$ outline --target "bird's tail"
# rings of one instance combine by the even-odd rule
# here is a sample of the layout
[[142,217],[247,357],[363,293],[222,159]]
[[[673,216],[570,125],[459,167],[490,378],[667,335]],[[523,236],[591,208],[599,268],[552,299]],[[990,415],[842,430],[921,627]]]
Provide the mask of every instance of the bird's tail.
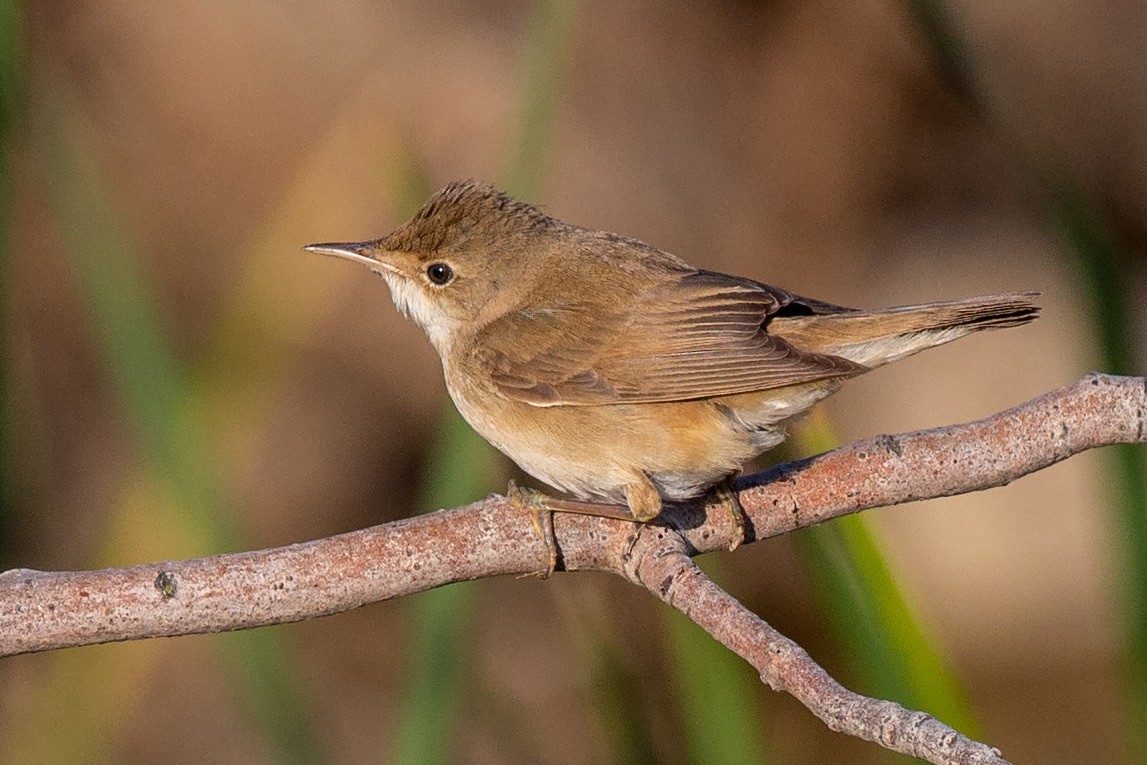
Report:
[[768,330],[802,349],[839,356],[869,367],[878,366],[981,330],[1005,328],[1025,324],[1037,318],[1040,309],[1032,302],[1040,293],[1026,292],[890,308],[874,311],[853,311],[800,316],[776,316],[771,323]]

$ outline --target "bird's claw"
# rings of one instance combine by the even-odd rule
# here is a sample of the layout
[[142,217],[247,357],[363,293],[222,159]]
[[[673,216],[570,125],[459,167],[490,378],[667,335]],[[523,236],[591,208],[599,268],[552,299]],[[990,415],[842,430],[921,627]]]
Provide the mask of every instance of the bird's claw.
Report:
[[724,480],[715,487],[714,492],[721,505],[727,509],[732,516],[736,529],[732,541],[727,549],[734,552],[745,540],[747,531],[747,523],[745,514],[731,480]]
[[559,557],[559,550],[554,529],[554,511],[547,503],[548,496],[532,488],[521,488],[511,479],[507,491],[507,497],[513,505],[530,513],[534,528],[546,551],[547,556],[544,568],[533,574],[543,579],[549,578],[557,568]]

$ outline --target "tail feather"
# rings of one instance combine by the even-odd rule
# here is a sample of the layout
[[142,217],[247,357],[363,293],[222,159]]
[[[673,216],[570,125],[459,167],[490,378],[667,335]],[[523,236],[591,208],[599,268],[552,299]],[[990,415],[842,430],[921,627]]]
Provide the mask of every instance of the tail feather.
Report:
[[1032,302],[1040,293],[1024,292],[951,301],[897,307],[874,311],[851,311],[833,314],[775,317],[768,327],[770,331],[803,350],[840,356],[869,367],[881,365],[980,330],[1006,328],[1028,323],[1038,317],[1039,307]]
[[868,312],[868,316],[887,316],[905,314],[914,317],[913,321],[923,321],[926,325],[915,327],[915,331],[965,326],[974,329],[1002,328],[1022,325],[1030,322],[1038,316],[1040,308],[1032,302],[1041,294],[1037,292],[1023,292],[992,296],[971,298],[935,303],[894,307],[876,312]]

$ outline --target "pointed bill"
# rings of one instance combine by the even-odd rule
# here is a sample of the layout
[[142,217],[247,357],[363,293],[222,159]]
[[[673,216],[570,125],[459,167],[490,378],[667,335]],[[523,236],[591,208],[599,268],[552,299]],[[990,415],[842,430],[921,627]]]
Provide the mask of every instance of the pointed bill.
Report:
[[393,270],[391,266],[376,259],[372,254],[378,243],[374,241],[352,243],[322,243],[307,245],[303,249],[309,252],[314,252],[354,261],[366,265],[374,270],[386,269]]

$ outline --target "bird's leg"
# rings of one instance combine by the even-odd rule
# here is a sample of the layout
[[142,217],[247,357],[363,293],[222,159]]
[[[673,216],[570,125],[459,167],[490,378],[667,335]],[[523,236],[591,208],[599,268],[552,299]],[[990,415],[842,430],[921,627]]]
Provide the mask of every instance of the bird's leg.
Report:
[[507,497],[516,506],[529,512],[532,518],[535,530],[547,550],[548,556],[546,567],[537,574],[543,578],[548,578],[556,569],[559,558],[559,549],[554,531],[553,516],[555,512],[566,512],[629,521],[635,520],[634,514],[628,506],[555,498],[547,495],[535,489],[518,487],[515,482],[511,481],[507,491]]
[[530,513],[535,531],[541,540],[546,550],[547,556],[545,567],[535,574],[545,580],[556,570],[559,554],[553,523],[553,511],[547,504],[548,497],[535,489],[518,487],[515,481],[510,480],[507,491],[507,497],[513,505]]
[[630,518],[635,524],[634,533],[630,537],[622,560],[627,560],[631,558],[633,550],[639,538],[643,525],[654,519],[662,512],[662,501],[660,493],[647,474],[643,471],[635,475],[635,480],[624,488]]
[[714,487],[713,492],[722,507],[726,508],[732,516],[736,529],[734,538],[727,550],[732,551],[739,547],[746,537],[746,517],[733,485],[732,477],[723,480]]
[[661,513],[662,501],[659,491],[647,475],[642,472],[635,476],[635,480],[625,487],[625,492],[629,515],[629,519],[642,524],[651,521]]

